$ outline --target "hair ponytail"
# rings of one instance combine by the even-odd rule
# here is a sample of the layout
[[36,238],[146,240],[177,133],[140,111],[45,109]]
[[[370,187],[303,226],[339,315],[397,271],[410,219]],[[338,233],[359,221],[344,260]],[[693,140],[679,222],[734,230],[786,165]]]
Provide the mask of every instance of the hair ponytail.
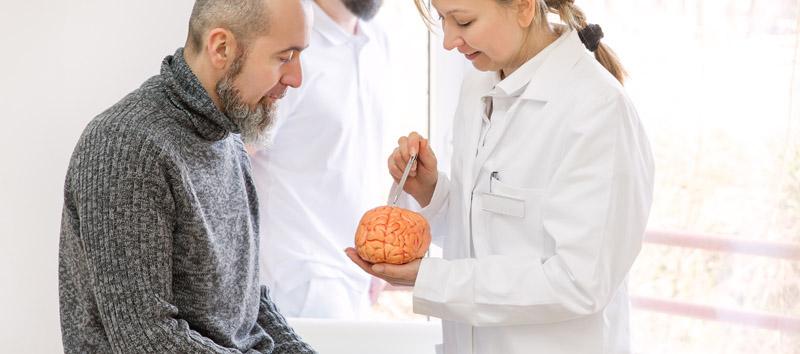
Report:
[[[574,0],[529,0],[534,1],[539,10],[539,17],[536,18],[538,24],[547,21],[547,13],[553,13],[559,15],[563,23],[570,28],[579,32],[581,39],[589,50],[593,51],[596,59],[604,67],[620,82],[624,84],[624,80],[627,74],[620,61],[612,49],[600,41],[602,37],[602,32],[597,25],[589,25],[582,10],[574,4]],[[424,0],[414,0],[416,7],[429,29],[432,28],[435,22]],[[494,0],[500,4],[506,6],[513,4],[513,0]]]
[[[596,60],[604,67],[620,82],[624,84],[624,80],[627,74],[616,54],[611,48],[600,41],[603,35],[598,26],[588,24],[585,15],[581,9],[574,4],[574,0],[539,0],[544,2],[547,8],[553,13],[557,14],[567,26],[581,33],[581,38],[588,49],[593,50]],[[591,35],[585,35],[588,31]],[[599,34],[595,31],[599,30]],[[546,14],[541,15],[546,17]],[[588,37],[589,39],[583,40]],[[596,26],[596,29],[592,27]]]

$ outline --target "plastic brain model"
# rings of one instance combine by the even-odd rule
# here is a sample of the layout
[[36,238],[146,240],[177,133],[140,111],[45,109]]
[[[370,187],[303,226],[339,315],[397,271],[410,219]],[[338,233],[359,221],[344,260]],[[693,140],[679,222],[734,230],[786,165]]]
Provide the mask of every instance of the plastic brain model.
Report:
[[369,263],[381,263],[404,264],[423,257],[429,246],[431,240],[429,223],[421,215],[412,211],[397,207],[383,206],[371,210],[365,213],[360,222],[355,237],[355,246],[360,257]]

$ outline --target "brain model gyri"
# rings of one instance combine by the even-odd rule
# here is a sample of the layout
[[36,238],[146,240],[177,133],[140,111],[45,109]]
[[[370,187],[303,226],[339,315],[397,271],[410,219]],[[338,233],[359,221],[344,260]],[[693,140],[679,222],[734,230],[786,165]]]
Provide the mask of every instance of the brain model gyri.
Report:
[[423,257],[429,246],[431,240],[429,223],[419,214],[403,208],[388,206],[383,206],[371,210],[364,214],[356,231],[355,242],[356,249],[360,257],[370,263],[381,263],[404,264]]

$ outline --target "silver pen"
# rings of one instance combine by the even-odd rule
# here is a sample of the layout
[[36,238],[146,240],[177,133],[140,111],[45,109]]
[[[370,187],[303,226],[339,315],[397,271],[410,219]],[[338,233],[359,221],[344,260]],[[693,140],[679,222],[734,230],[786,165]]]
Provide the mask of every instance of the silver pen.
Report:
[[390,197],[391,202],[390,206],[396,206],[400,194],[403,190],[404,185],[406,182],[412,166],[416,160],[417,156],[416,154],[411,156],[411,159],[407,163],[403,172],[402,176],[394,193],[394,197]]

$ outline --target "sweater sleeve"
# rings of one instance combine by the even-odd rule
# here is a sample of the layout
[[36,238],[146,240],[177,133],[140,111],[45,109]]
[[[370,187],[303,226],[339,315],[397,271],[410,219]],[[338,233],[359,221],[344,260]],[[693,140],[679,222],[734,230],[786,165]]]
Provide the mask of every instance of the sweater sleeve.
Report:
[[269,292],[266,286],[262,286],[258,322],[261,327],[274,339],[275,345],[273,353],[278,354],[286,353],[287,354],[311,354],[316,353],[312,348],[301,339],[287,323],[285,319],[280,313],[274,303],[269,296]]
[[197,332],[184,320],[178,318],[178,308],[173,304],[172,281],[172,232],[174,224],[174,205],[166,175],[160,159],[160,149],[151,144],[135,142],[119,137],[93,139],[77,152],[76,158],[80,161],[74,170],[67,191],[77,208],[79,231],[77,237],[83,253],[76,257],[87,264],[87,278],[111,349],[116,353],[238,353],[239,351],[219,344]]

